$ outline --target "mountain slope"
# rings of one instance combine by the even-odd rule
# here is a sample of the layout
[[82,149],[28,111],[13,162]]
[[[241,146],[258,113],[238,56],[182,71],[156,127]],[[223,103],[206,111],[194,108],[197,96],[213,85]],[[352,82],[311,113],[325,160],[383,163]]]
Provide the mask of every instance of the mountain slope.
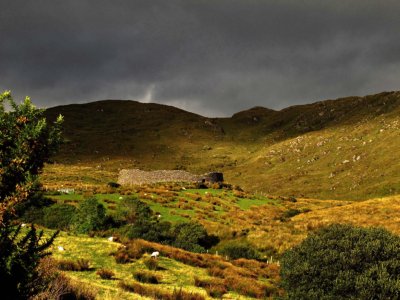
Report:
[[158,104],[145,104],[133,101],[102,101],[85,104],[54,107],[45,111],[50,120],[60,113],[65,116],[65,134],[67,141],[56,160],[58,165],[47,167],[44,175],[45,185],[61,184],[74,186],[77,180],[92,184],[102,184],[115,179],[120,168],[165,169],[184,169],[197,173],[214,170],[224,171],[226,180],[252,190],[277,195],[302,195],[308,197],[346,199],[363,199],[400,193],[400,161],[396,154],[400,152],[400,92],[387,92],[364,97],[351,97],[291,107],[278,111],[257,107],[236,114],[229,118],[207,118],[172,107]]

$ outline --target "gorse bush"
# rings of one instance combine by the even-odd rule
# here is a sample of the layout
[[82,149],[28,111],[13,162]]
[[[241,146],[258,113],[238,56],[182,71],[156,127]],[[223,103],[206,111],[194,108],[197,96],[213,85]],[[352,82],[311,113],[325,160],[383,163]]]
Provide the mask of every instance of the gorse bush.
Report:
[[[50,162],[50,156],[56,152],[61,142],[61,131],[62,117],[60,116],[52,126],[48,126],[42,110],[35,108],[28,97],[18,106],[11,97],[11,93],[8,91],[0,94],[0,289],[3,295],[15,300],[29,298],[40,292],[41,284],[38,284],[39,277],[37,268],[40,259],[46,255],[46,250],[54,240],[55,235],[48,240],[43,240],[43,232],[37,232],[33,226],[26,234],[22,234],[19,227],[15,227],[12,222],[16,215],[17,206],[26,203],[35,193],[39,174],[45,163]],[[6,101],[10,105],[10,109],[6,109]]]
[[286,290],[290,299],[400,299],[400,237],[392,234],[383,229],[371,228],[360,228],[347,225],[331,225],[312,234],[299,245],[285,252],[281,260],[281,269],[282,285]]

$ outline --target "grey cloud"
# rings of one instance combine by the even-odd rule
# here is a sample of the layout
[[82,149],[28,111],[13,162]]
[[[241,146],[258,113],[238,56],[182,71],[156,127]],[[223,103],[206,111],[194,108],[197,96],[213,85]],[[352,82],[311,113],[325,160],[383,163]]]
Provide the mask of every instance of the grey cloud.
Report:
[[16,97],[30,95],[35,102],[43,106],[107,99],[129,99],[165,103],[210,116],[226,116],[243,109],[258,105],[279,109],[290,105],[350,95],[360,95],[388,90],[397,90],[399,85],[398,77],[400,62],[400,3],[396,1],[313,1],[221,0],[215,1],[195,0],[127,0],[107,1],[103,0],[47,1],[1,0],[0,5],[0,89],[12,89]]

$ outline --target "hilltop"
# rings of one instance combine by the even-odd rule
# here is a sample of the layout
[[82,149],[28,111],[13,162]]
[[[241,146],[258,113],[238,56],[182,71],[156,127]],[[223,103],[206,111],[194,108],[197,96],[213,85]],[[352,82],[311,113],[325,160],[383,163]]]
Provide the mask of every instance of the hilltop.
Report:
[[46,167],[43,177],[44,184],[48,186],[103,185],[110,181],[116,181],[120,169],[133,168],[146,170],[169,169],[182,169],[198,174],[214,170],[223,171],[227,181],[241,186],[248,190],[274,195],[290,195],[326,199],[364,199],[400,194],[400,162],[394,154],[400,152],[400,92],[386,92],[375,95],[322,101],[311,104],[293,106],[279,111],[258,107],[237,113],[229,118],[208,118],[173,107],[159,104],[146,104],[133,101],[108,100],[89,103],[60,106],[48,109],[46,114],[50,120],[60,113],[65,116],[65,131],[66,142],[56,160],[56,164]]

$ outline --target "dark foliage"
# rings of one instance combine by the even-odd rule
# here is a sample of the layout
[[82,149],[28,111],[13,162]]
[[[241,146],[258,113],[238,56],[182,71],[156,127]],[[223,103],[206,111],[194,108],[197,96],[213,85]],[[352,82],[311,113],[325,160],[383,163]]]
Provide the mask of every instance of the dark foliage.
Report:
[[160,276],[148,271],[138,271],[134,273],[133,276],[137,281],[144,283],[156,284],[160,283]]
[[115,274],[112,270],[104,269],[103,268],[96,271],[97,276],[98,275],[103,279],[109,280],[114,279],[112,278],[116,275]]
[[8,226],[0,228],[0,289],[3,295],[8,295],[12,299],[25,299],[39,292],[37,284],[39,277],[37,268],[39,264],[39,260],[48,254],[45,251],[52,243],[56,236],[55,234],[49,240],[43,240],[43,231],[37,232],[33,225],[25,236],[21,237],[21,226],[16,227]]
[[231,259],[237,259],[241,258],[252,259],[260,259],[260,255],[256,249],[251,245],[247,242],[241,241],[232,241],[227,243],[222,247],[220,248],[221,254],[228,256]]
[[48,228],[64,230],[68,230],[73,223],[75,217],[77,212],[77,210],[74,206],[66,204],[55,204],[45,208],[43,211],[44,216],[42,225]]
[[332,225],[318,231],[310,236],[299,245],[288,251],[283,256],[281,262],[281,269],[282,283],[287,292],[290,299],[400,299],[400,237],[392,234],[383,229],[371,228],[360,228],[347,225]]
[[117,219],[119,223],[126,224],[120,230],[121,233],[131,239],[139,238],[154,242],[172,245],[189,251],[202,252],[210,248],[219,242],[219,238],[213,235],[209,235],[202,225],[194,222],[180,223],[173,225],[169,222],[160,222],[155,216],[148,205],[136,198],[131,197],[123,200],[118,208]]
[[107,220],[105,207],[94,197],[89,197],[91,198],[86,199],[80,203],[79,208],[74,221],[76,228],[77,232],[82,233],[87,233],[91,231],[100,230],[105,228],[106,222]]
[[[37,268],[40,259],[47,254],[45,250],[52,244],[56,234],[47,240],[43,239],[43,232],[37,232],[33,225],[24,235],[21,231],[21,227],[15,227],[12,222],[16,215],[16,210],[20,204],[20,212],[24,210],[24,203],[32,199],[37,191],[37,177],[46,162],[50,162],[50,156],[55,153],[61,141],[61,129],[62,117],[59,117],[52,127],[49,127],[43,115],[43,111],[35,108],[27,97],[22,104],[17,105],[12,98],[10,92],[0,93],[0,288],[2,295],[6,295],[11,299],[26,299],[38,293],[42,286],[38,281],[40,280]],[[6,112],[5,101],[10,104],[11,109]]]

